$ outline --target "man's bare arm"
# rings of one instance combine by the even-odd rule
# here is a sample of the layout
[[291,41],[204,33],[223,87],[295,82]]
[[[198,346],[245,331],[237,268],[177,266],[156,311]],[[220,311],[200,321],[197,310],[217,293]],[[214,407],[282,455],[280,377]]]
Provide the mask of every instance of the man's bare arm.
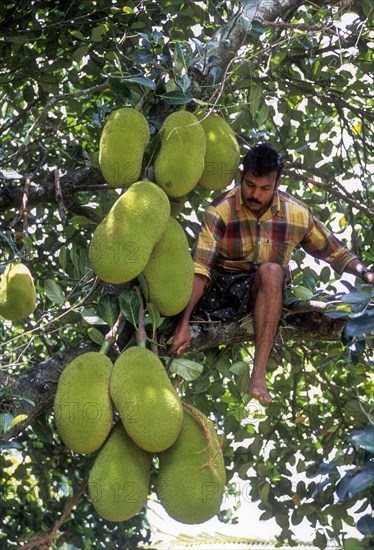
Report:
[[[374,284],[374,272],[364,272],[368,269],[359,259],[354,259],[349,262],[344,269],[344,272],[351,274],[359,278],[363,278],[364,282],[371,284]],[[364,278],[363,276],[364,273]]]
[[189,323],[191,315],[197,303],[198,303],[204,292],[205,287],[208,282],[208,278],[202,275],[195,275],[194,277],[192,295],[186,307],[180,315],[174,330],[173,333],[173,341],[168,351],[169,355],[175,351],[178,356],[186,350],[190,342]]

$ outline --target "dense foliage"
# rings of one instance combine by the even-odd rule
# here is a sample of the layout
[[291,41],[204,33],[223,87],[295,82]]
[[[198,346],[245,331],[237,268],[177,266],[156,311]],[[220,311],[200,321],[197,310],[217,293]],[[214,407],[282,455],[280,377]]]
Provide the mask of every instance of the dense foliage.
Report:
[[[0,188],[1,269],[16,256],[22,258],[33,274],[37,291],[37,310],[27,320],[13,323],[4,321],[1,329],[0,412],[1,444],[0,539],[12,549],[23,540],[53,532],[54,547],[97,548],[134,548],[150,539],[146,511],[123,525],[110,524],[97,517],[82,486],[94,458],[74,455],[59,442],[50,409],[19,431],[19,412],[31,410],[36,403],[13,389],[19,379],[41,387],[49,380],[28,378],[32,368],[87,341],[98,347],[123,310],[127,335],[134,327],[133,307],[139,308],[139,296],[129,286],[119,291],[95,279],[87,260],[87,247],[97,222],[103,217],[119,194],[101,179],[97,165],[98,140],[107,114],[125,104],[140,108],[149,121],[152,139],[145,156],[144,176],[151,178],[158,131],[166,115],[177,109],[218,108],[234,130],[243,152],[257,141],[268,141],[280,151],[286,162],[283,188],[308,202],[316,215],[354,250],[368,266],[374,266],[373,208],[373,77],[374,10],[370,0],[341,2],[205,1],[174,0],[154,1],[77,0],[73,2],[9,1],[0,4],[0,125],[0,170],[15,170],[23,178],[3,179]],[[172,371],[184,399],[213,417],[226,436],[225,457],[233,494],[249,481],[251,498],[263,510],[262,519],[276,517],[280,541],[293,541],[293,527],[305,519],[315,528],[315,544],[324,549],[328,539],[335,539],[347,549],[369,548],[374,536],[371,496],[374,478],[373,415],[370,402],[373,331],[372,290],[367,285],[346,283],[344,296],[329,266],[307,262],[301,249],[293,259],[294,291],[290,297],[337,303],[336,317],[350,317],[340,341],[277,339],[270,365],[269,380],[274,402],[265,409],[241,392],[253,350],[250,344],[213,347],[188,355],[190,362],[174,361]],[[201,211],[213,194],[196,187],[178,218],[187,231],[192,245]],[[168,325],[151,309],[145,315],[149,339]],[[66,506],[82,487],[78,505],[57,524]],[[345,536],[345,524],[354,525],[359,517],[356,540]],[[222,508],[221,519],[227,522],[235,519],[235,510]]]

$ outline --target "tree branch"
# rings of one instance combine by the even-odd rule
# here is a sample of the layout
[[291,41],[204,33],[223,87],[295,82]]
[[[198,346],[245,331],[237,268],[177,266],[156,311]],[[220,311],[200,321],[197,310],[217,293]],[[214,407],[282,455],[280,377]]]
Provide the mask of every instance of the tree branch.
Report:
[[[113,187],[107,184],[99,168],[93,167],[88,167],[77,171],[65,174],[60,180],[61,193],[67,208],[74,204],[74,197],[75,193],[88,189],[103,190],[113,189]],[[54,179],[53,173],[50,177],[40,184],[30,183],[28,195],[28,206],[44,203],[56,203]],[[0,212],[13,208],[19,208],[22,203],[23,191],[22,187],[16,184],[7,184],[0,185]]]
[[[1,381],[6,391],[5,396],[0,403],[0,410],[8,412],[15,416],[22,414],[28,415],[27,419],[15,425],[6,433],[2,435],[2,439],[8,441],[15,437],[36,420],[38,416],[52,408],[59,377],[64,368],[77,356],[90,351],[98,351],[99,347],[91,341],[83,341],[79,346],[58,354],[32,367],[22,376],[18,378],[11,378],[1,375]],[[326,316],[325,312],[332,308],[331,304],[315,301],[303,301],[291,304],[284,310],[283,321],[280,327],[280,335],[282,339],[294,342],[313,341],[339,341],[345,323],[345,319],[332,319]],[[252,342],[254,334],[252,316],[248,315],[239,321],[227,322],[204,322],[193,320],[190,325],[191,339],[189,353],[214,347],[224,344],[230,346],[239,343]],[[165,334],[166,341],[170,334]],[[21,400],[16,396],[22,396]]]
[[[332,195],[344,201],[351,206],[359,210],[365,214],[370,219],[374,219],[374,210],[360,203],[352,198],[346,194],[332,187],[330,183],[326,183],[315,179],[313,179],[306,175],[297,173],[291,170],[285,169],[284,174],[296,179],[300,179],[306,182],[324,190],[328,192]],[[306,168],[294,164],[290,166],[292,166],[296,169],[307,170]]]

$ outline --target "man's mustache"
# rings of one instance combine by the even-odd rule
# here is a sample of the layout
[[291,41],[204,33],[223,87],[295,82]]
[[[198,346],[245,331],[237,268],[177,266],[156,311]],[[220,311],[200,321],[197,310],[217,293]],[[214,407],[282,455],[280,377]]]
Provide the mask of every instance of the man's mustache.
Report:
[[253,203],[254,204],[261,204],[261,202],[255,199],[248,199],[248,201],[247,202],[251,204]]

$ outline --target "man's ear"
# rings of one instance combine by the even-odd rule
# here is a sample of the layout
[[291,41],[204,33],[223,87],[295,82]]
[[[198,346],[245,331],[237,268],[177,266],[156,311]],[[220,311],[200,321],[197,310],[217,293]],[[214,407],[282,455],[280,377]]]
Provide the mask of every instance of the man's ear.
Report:
[[276,180],[275,187],[277,189],[281,183],[281,177],[280,177]]
[[240,182],[244,181],[243,180],[244,175],[244,171],[242,170],[240,170]]

